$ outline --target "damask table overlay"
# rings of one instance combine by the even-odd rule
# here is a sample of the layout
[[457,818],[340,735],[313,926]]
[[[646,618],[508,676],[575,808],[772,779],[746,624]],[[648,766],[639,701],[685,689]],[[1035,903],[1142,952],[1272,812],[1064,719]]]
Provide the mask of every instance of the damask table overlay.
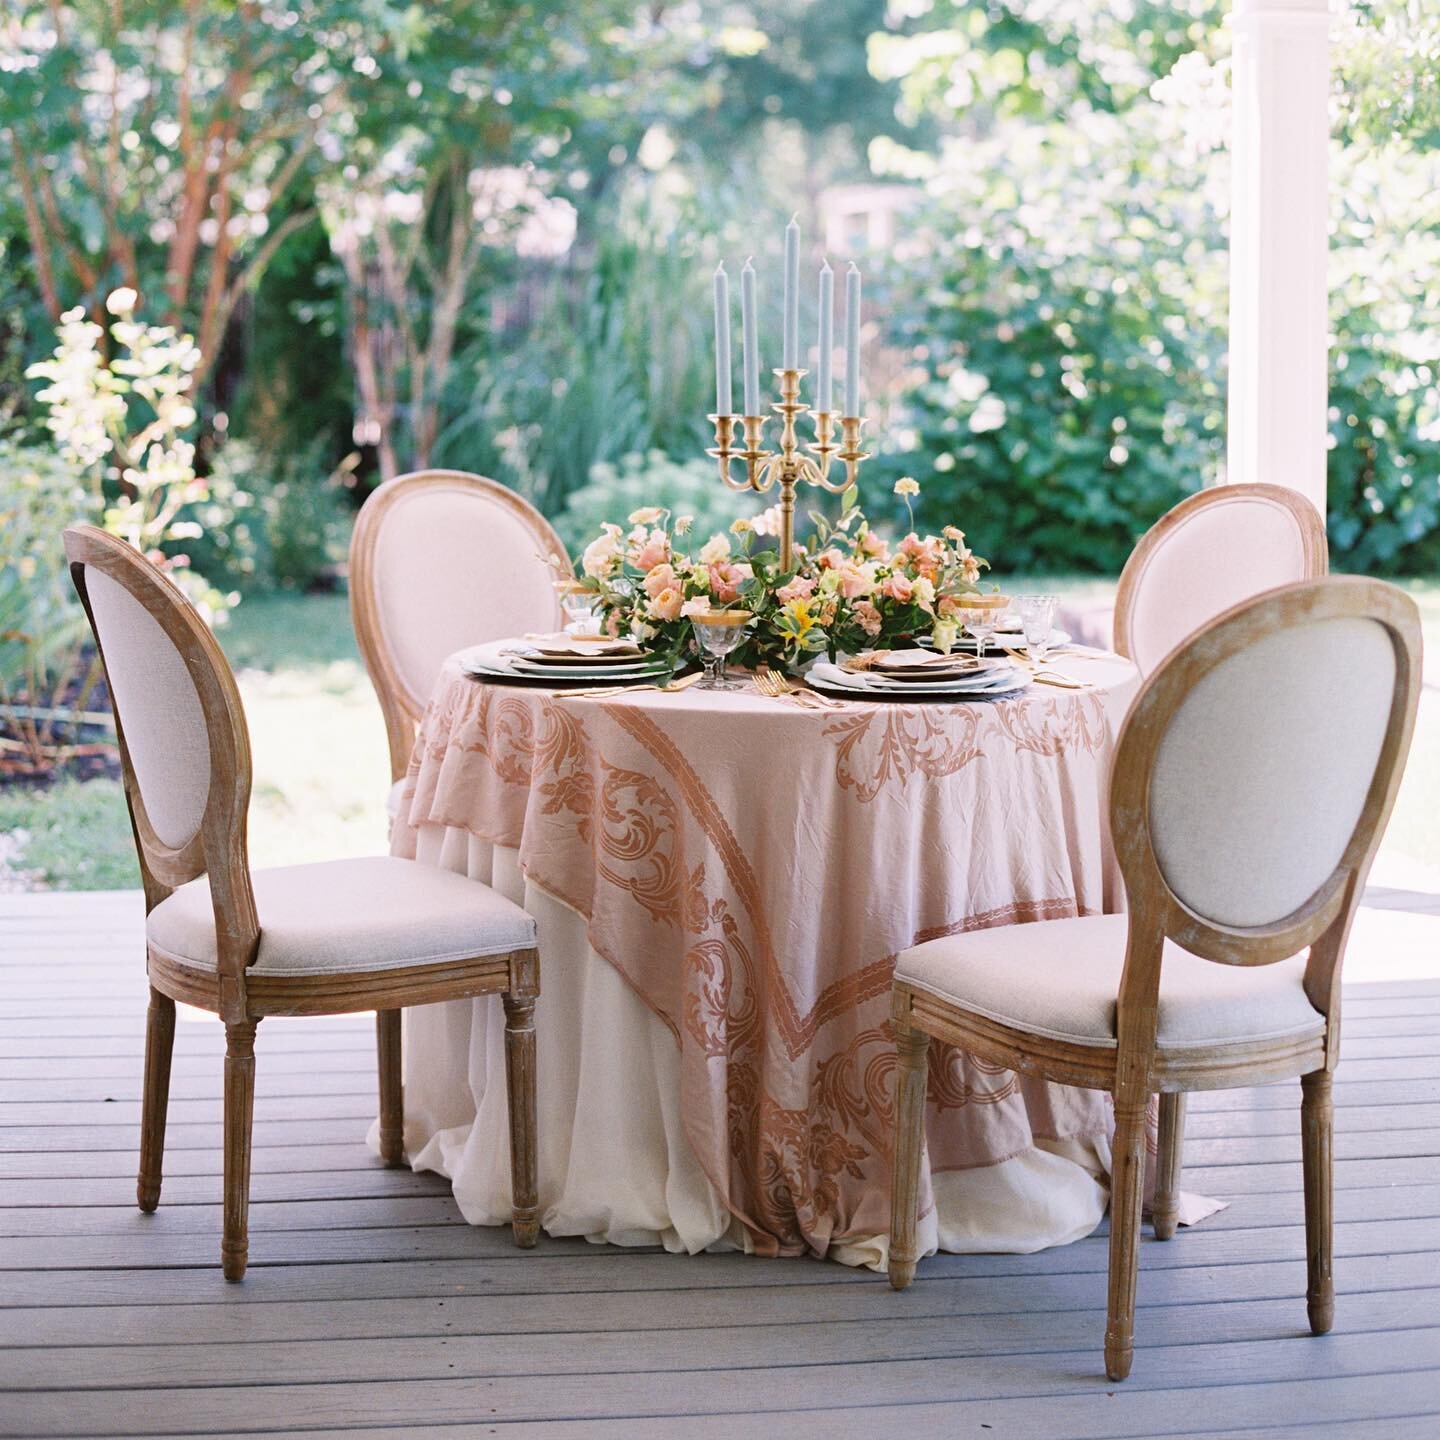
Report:
[[[586,917],[591,943],[667,1026],[680,1047],[684,1127],[699,1163],[762,1253],[799,1253],[886,1229],[894,1063],[887,999],[895,954],[919,940],[983,926],[1098,912],[1106,900],[1104,838],[1099,816],[1111,734],[1103,692],[1054,693],[980,705],[796,707],[758,697],[631,696],[604,702],[476,683],[451,664],[423,720],[393,841],[397,853],[413,855],[419,825],[445,825],[518,850],[526,877]],[[931,1072],[931,1164],[935,1170],[995,1164],[1046,1138],[1104,1137],[1112,1125],[1104,1097],[1020,1077],[938,1046]]]

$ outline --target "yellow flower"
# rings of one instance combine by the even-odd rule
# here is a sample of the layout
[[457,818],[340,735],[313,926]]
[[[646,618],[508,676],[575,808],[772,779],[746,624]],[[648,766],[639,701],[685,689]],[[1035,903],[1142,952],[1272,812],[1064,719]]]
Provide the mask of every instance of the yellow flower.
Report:
[[913,496],[920,494],[920,487],[918,481],[908,475],[897,480],[894,487],[894,494],[901,496]]
[[738,536],[753,533],[754,527],[751,521],[743,517],[734,521],[730,528],[731,533]]

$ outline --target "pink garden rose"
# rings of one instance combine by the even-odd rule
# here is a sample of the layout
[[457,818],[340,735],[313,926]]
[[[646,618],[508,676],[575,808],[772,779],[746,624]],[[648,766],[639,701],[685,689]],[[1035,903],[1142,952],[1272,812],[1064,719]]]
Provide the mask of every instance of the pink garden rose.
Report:
[[677,588],[671,586],[662,589],[652,597],[648,609],[648,618],[661,623],[669,622],[680,619],[683,601],[683,593]]
[[881,627],[881,616],[873,602],[869,600],[860,600],[853,607],[853,615],[865,633],[872,637],[879,634]]
[[832,546],[821,552],[816,558],[816,564],[822,569],[839,569],[845,562],[845,557],[839,549]]
[[664,590],[678,586],[678,579],[672,565],[666,561],[654,566],[646,575],[643,582],[644,589],[652,599],[660,594]]
[[882,559],[889,559],[889,546],[887,540],[867,528],[858,538],[857,544],[860,552],[869,558]]
[[805,577],[798,577],[776,591],[776,596],[781,604],[788,604],[793,601],[808,598],[814,591],[816,587],[816,582],[813,578]]
[[881,588],[884,595],[902,605],[910,603],[913,595],[914,585],[910,578],[900,573],[895,573],[886,578]]

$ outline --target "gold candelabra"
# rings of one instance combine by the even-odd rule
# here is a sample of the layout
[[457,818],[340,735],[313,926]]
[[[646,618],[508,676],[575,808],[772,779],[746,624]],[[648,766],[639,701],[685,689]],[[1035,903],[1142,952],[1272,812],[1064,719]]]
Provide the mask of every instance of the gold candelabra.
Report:
[[[803,369],[785,368],[773,371],[779,381],[781,400],[770,407],[782,417],[779,452],[763,449],[763,433],[768,417],[761,415],[709,415],[716,432],[716,446],[706,452],[717,460],[722,481],[731,489],[764,493],[779,485],[781,518],[780,551],[783,572],[792,569],[794,558],[794,515],[797,485],[802,482],[839,495],[856,483],[860,463],[870,455],[861,448],[861,430],[866,421],[860,416],[837,416],[831,411],[812,412],[816,439],[802,450],[796,429],[796,417],[811,410],[798,399]],[[830,479],[831,464],[836,458],[845,464],[845,479],[839,483]],[[731,476],[731,461],[738,459],[745,463],[745,479],[737,479]],[[744,449],[734,449],[736,419],[742,426]],[[834,443],[834,424],[839,419],[840,445]]]

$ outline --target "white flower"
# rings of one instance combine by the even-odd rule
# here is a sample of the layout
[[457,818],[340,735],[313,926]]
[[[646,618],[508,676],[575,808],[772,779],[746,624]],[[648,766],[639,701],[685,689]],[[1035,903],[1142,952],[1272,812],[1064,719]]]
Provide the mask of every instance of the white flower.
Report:
[[681,616],[686,617],[691,617],[708,613],[713,608],[709,596],[696,596],[684,602],[681,608]]
[[935,591],[933,583],[930,579],[922,576],[914,581],[912,596],[913,602],[926,612],[933,613],[935,597]]
[[611,533],[611,528],[607,527],[606,531],[589,544],[582,556],[582,568],[585,574],[597,579],[605,577],[613,568],[619,556],[620,547],[617,533]]
[[730,554],[730,542],[727,536],[721,535],[715,535],[703,546],[699,553],[699,559],[707,565],[724,561]]
[[894,487],[894,493],[899,496],[914,496],[920,493],[919,483],[913,477],[905,476],[897,480]]
[[119,317],[128,316],[133,312],[138,302],[138,294],[132,287],[121,287],[111,292],[106,301],[106,309],[112,315]]
[[753,520],[753,529],[756,534],[767,536],[779,536],[781,529],[781,508],[778,504],[770,507]]
[[653,525],[665,513],[662,507],[651,506],[638,509],[628,516],[628,523],[635,525]]
[[673,528],[676,536],[682,536],[687,535],[694,523],[694,517],[689,515],[683,515],[675,519]]

